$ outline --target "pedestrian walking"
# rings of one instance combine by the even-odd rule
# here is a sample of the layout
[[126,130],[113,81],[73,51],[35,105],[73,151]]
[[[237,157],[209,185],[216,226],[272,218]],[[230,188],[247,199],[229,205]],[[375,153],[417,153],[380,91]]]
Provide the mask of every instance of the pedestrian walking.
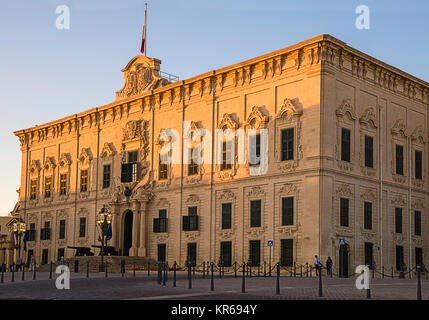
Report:
[[329,276],[332,276],[332,266],[333,262],[330,256],[329,255],[326,261],[326,265],[327,273]]
[[36,263],[35,257],[32,255],[30,261],[30,270],[33,271],[34,271]]
[[16,271],[20,271],[22,268],[22,260],[19,256],[17,259],[16,268],[15,272]]
[[319,274],[319,272],[318,274],[321,264],[320,260],[317,255],[315,255],[314,264],[314,265],[316,272],[316,276],[320,275]]

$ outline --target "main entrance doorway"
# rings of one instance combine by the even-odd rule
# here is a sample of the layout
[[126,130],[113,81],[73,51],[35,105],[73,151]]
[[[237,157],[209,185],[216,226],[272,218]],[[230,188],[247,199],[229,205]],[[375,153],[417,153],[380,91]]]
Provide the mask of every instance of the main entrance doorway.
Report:
[[123,246],[123,255],[125,256],[129,256],[129,250],[132,246],[132,239],[133,219],[133,212],[129,210],[125,213],[124,221]]
[[342,277],[348,277],[348,245],[346,244],[342,244],[344,245],[340,245],[339,254],[339,276]]

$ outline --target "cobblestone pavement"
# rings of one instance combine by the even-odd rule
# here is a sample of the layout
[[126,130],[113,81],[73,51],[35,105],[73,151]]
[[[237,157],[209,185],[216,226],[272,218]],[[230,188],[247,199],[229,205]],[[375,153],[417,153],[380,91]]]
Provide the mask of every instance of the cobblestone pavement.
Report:
[[[201,275],[197,275],[192,282],[192,289],[188,289],[189,284],[184,273],[179,273],[177,277],[177,286],[173,288],[173,278],[170,274],[166,286],[158,285],[156,274],[137,273],[135,277],[130,273],[126,273],[124,277],[119,274],[109,274],[107,278],[102,274],[90,274],[88,280],[85,273],[71,273],[70,290],[58,290],[55,285],[56,273],[49,280],[49,272],[40,272],[34,281],[32,273],[26,273],[24,282],[22,278],[22,273],[16,273],[13,283],[9,272],[4,275],[4,282],[0,284],[0,299],[50,299],[71,300],[75,299],[94,300],[104,299],[115,300],[125,299],[138,300],[163,300],[167,299],[194,300],[274,300],[282,299],[293,300],[366,300],[366,290],[357,290],[355,286],[355,278],[344,279],[323,277],[323,297],[318,297],[318,278],[297,278],[285,276],[280,277],[280,295],[275,295],[276,277],[245,278],[245,293],[241,293],[242,283],[241,277],[225,276],[220,280],[217,274],[214,280],[214,291],[210,291],[210,278],[203,279]],[[417,296],[417,279],[379,279],[371,279],[371,299],[376,300],[415,300]],[[422,278],[422,285],[423,300],[427,300],[429,295],[429,280]]]

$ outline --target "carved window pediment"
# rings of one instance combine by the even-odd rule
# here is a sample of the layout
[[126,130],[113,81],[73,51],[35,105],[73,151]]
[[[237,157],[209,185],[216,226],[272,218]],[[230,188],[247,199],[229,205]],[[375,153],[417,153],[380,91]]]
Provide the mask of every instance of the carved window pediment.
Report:
[[59,164],[60,170],[63,169],[68,169],[72,163],[70,154],[68,153],[62,153],[60,158],[59,160]]
[[356,120],[356,116],[353,105],[352,104],[350,99],[344,99],[340,106],[339,107],[336,111],[336,116],[339,117],[344,117],[347,115],[351,121],[352,121]]
[[41,169],[40,161],[38,160],[33,160],[31,161],[30,170],[30,175],[33,176],[38,176]]
[[112,143],[109,143],[105,142],[100,155],[102,159],[103,158],[112,157],[115,153],[115,151]]
[[276,117],[278,119],[286,120],[290,120],[294,118],[295,117],[300,117],[303,113],[303,109],[300,103],[299,103],[298,99],[292,99],[286,98],[283,103]]
[[226,130],[226,129],[235,130],[239,128],[239,123],[237,119],[231,114],[225,113],[221,121],[218,126],[219,129]]
[[411,135],[411,139],[415,142],[419,144],[424,145],[426,141],[425,136],[424,130],[423,126],[419,125],[420,126],[417,126]]
[[391,130],[392,135],[399,136],[404,139],[407,138],[406,130],[406,126],[403,119],[398,119],[395,123]]
[[44,170],[50,172],[54,170],[56,166],[54,157],[46,157],[44,165]]
[[373,107],[368,107],[363,113],[359,120],[360,124],[367,127],[369,130],[369,128],[376,129],[378,126],[377,116],[376,115]]
[[90,148],[82,148],[79,158],[79,162],[81,166],[89,166],[93,158],[92,155]]
[[269,117],[262,113],[261,109],[266,107],[264,106],[259,107],[257,106],[253,106],[252,110],[248,117],[247,121],[247,125],[251,127],[249,128],[255,129],[259,129],[266,128],[269,120]]

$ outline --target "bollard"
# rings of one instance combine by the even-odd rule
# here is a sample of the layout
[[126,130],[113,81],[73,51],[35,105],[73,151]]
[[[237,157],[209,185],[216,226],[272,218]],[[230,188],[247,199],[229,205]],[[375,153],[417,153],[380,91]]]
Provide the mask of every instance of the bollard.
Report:
[[369,288],[367,289],[366,290],[366,297],[367,299],[371,299],[371,289]]
[[150,262],[148,262],[148,276],[150,276]]
[[382,279],[384,279],[384,266],[382,266]]
[[296,276],[296,262],[294,262],[293,268],[293,272],[295,278]]
[[375,267],[372,267],[372,277],[374,280],[375,276]]
[[53,270],[52,266],[53,264],[51,260],[50,264],[50,268],[49,279],[52,279],[52,268]]
[[421,268],[419,264],[417,267],[417,281],[418,279],[417,288],[417,300],[422,300],[421,283]]
[[281,264],[277,263],[277,270],[276,287],[276,294],[279,295],[280,295],[280,265]]
[[89,261],[87,261],[87,268],[86,277],[89,278]]
[[413,278],[412,277],[412,270],[413,269],[409,268],[409,279]]
[[221,279],[221,266],[220,261],[218,265],[218,270],[219,274],[218,275],[219,279]]
[[133,277],[135,277],[136,273],[135,274],[136,270],[135,261],[133,264]]
[[161,276],[161,264],[158,260],[158,275],[157,280],[158,284],[161,284],[162,281]]
[[189,279],[188,285],[188,289],[192,289],[192,283],[191,268],[191,264],[189,261],[188,266],[188,281]]
[[123,260],[121,260],[121,277],[124,277],[125,266],[123,265],[125,265],[125,261]]
[[308,262],[306,262],[306,277],[308,277]]
[[105,277],[108,277],[108,264],[106,260],[105,265]]
[[260,277],[260,264],[258,264],[258,271],[257,276]]
[[22,281],[26,280],[25,279],[25,264],[22,264]]
[[36,263],[34,263],[33,276],[33,280],[36,280]]
[[264,261],[264,277],[266,277],[266,261]]
[[210,267],[211,269],[211,285],[210,290],[213,291],[214,291],[214,279],[213,266],[214,268],[213,264],[212,262]]
[[320,268],[318,275],[319,273],[319,291],[318,293],[319,297],[323,297],[322,282],[322,273]]
[[250,271],[249,276],[251,279],[252,275],[252,264],[250,264],[249,269]]
[[15,266],[13,262],[12,265],[12,277],[11,282],[14,282],[14,276]]
[[310,265],[310,277],[312,277],[312,265]]
[[168,282],[168,273],[169,269],[168,260],[166,263],[166,267],[165,276],[166,282]]
[[393,266],[391,268],[391,276],[393,280],[394,275]]
[[303,272],[302,267],[302,263],[300,266],[300,276],[302,279],[302,270]]
[[177,266],[176,261],[174,261],[173,270],[173,287],[176,287],[176,274]]
[[234,278],[237,278],[237,262],[234,262]]
[[203,261],[203,279],[205,279],[205,261]]
[[162,286],[165,286],[166,284],[166,264],[164,261],[162,264]]
[[242,269],[243,267],[242,280],[242,291],[240,292],[245,293],[245,269],[246,265],[243,261]]
[[196,267],[196,266],[193,266],[192,271],[193,269],[193,276],[195,279]]
[[4,268],[2,264],[1,274],[1,278],[0,282],[3,283],[4,283]]

